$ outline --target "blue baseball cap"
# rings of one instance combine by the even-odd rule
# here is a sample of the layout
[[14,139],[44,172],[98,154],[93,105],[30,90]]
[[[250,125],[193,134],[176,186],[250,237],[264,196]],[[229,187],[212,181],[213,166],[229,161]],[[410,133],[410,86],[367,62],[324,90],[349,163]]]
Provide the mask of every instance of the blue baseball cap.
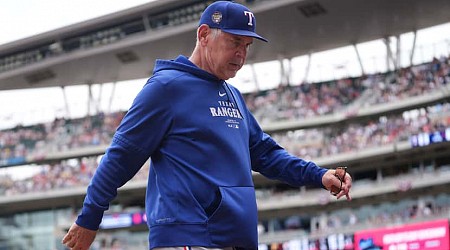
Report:
[[268,42],[268,40],[263,37],[259,35],[255,32],[256,28],[256,20],[254,14],[246,7],[238,3],[233,2],[229,1],[216,1],[208,6],[203,12],[199,22],[199,26],[203,24],[207,24],[211,28],[215,28],[220,29],[225,32],[230,34],[253,37],[263,41]]

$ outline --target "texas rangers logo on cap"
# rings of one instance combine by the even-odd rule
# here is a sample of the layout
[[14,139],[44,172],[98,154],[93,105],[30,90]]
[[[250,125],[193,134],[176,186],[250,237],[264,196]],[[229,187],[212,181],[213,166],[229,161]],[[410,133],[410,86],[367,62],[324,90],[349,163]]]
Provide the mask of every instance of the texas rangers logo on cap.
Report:
[[249,10],[246,6],[232,1],[215,1],[209,5],[203,12],[200,18],[199,27],[204,24],[208,25],[210,29],[211,28],[220,29],[225,32],[231,34],[239,36],[246,36],[256,38],[263,41],[267,42],[267,39],[261,36],[256,33],[256,23],[255,14]]
[[219,24],[220,23],[222,19],[222,15],[221,12],[217,11],[215,11],[212,15],[212,21],[217,24]]

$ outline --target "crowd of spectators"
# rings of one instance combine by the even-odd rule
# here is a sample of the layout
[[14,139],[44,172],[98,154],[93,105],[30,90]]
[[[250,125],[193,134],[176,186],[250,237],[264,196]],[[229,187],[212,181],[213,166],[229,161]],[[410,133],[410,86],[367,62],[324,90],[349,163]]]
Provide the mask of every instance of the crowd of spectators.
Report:
[[[377,122],[370,121],[365,124],[349,124],[345,129],[336,131],[332,128],[303,130],[284,133],[273,137],[291,152],[305,158],[317,158],[341,153],[356,152],[364,149],[382,146],[400,140],[408,140],[409,135],[423,131],[430,131],[450,126],[450,104],[446,103],[427,108],[422,115],[418,115],[415,119],[405,119],[405,116],[399,115],[381,119]],[[0,175],[0,195],[9,195],[48,190],[87,185],[98,163],[100,157],[86,157],[79,159],[66,160],[51,164],[33,166],[29,168],[38,168],[41,172],[25,180],[16,181],[10,176]],[[77,140],[74,144],[79,145],[81,141],[86,141],[88,145],[98,144],[99,140]],[[135,179],[146,179],[146,169],[140,171]],[[108,122],[111,127],[113,123]]]
[[410,111],[405,113],[379,117],[362,122],[356,122],[343,126],[331,126],[322,128],[306,129],[272,134],[273,138],[289,151],[294,154],[310,160],[326,156],[344,153],[355,152],[365,149],[383,146],[403,141],[408,141],[411,135],[424,132],[428,133],[436,131],[443,131],[450,127],[450,103],[442,103],[425,108]]
[[[442,103],[432,106],[398,114],[379,117],[362,122],[356,122],[341,126],[332,126],[320,128],[305,129],[273,134],[274,139],[292,153],[307,159],[316,159],[325,156],[358,151],[369,148],[382,146],[409,139],[412,134],[447,129],[450,125],[450,103]],[[64,152],[72,149],[109,144],[115,130],[125,113],[119,112],[106,115],[102,114],[74,120],[58,119],[51,123],[0,131],[0,165],[4,165],[30,162],[44,158],[50,152]],[[5,195],[9,195],[31,191],[43,191],[51,189],[86,185],[92,175],[97,163],[93,158],[84,158],[74,161],[62,161],[58,163],[38,166],[41,170],[39,174],[28,179],[16,182],[11,177],[5,176],[0,176],[0,192]],[[432,64],[418,67],[423,69],[416,72],[425,72],[424,68],[432,68],[434,72],[440,72],[436,79],[442,79],[442,72],[445,68],[448,72],[448,65],[435,60]],[[354,96],[359,95],[360,92],[351,90],[347,92]],[[332,92],[330,86],[319,88],[325,89],[325,93]],[[344,80],[342,86],[351,86],[350,82]]]
[[97,166],[96,157],[90,157],[88,158],[67,160],[54,164],[48,164],[37,166],[30,166],[31,170],[35,170],[36,173],[19,180],[14,180],[13,176],[7,175],[0,176],[0,195],[10,196],[33,192],[45,192],[49,190],[55,190],[67,188],[77,187],[88,184]]
[[397,72],[391,72],[385,75],[384,81],[371,81],[369,87],[375,95],[372,95],[372,99],[368,100],[363,104],[368,106],[379,103],[383,103],[392,102],[408,98],[412,96],[418,96],[423,94],[438,87],[446,84],[450,82],[450,57],[446,58],[444,57],[440,59],[434,58],[431,63],[416,66],[408,68],[401,69]]
[[244,94],[247,105],[257,120],[262,124],[272,123],[277,121],[302,119],[307,117],[318,116],[332,113],[341,109],[357,99],[361,95],[365,88],[359,83],[359,79],[343,79],[335,81],[310,84],[307,83],[296,86],[289,86],[279,85],[277,89],[272,89],[255,93]]
[[[332,82],[313,84],[304,84],[294,87],[282,87],[262,93],[254,93],[246,96],[249,107],[256,113],[272,114],[266,110],[270,108],[289,113],[304,112],[301,116],[325,114],[331,112],[337,112],[336,109],[350,105],[366,89],[378,91],[379,95],[371,95],[373,104],[388,101],[394,101],[405,96],[421,94],[438,86],[448,82],[450,73],[449,58],[443,58],[427,64],[416,66],[393,73],[363,77],[355,79],[345,79]],[[411,134],[444,129],[450,127],[450,104],[443,103],[433,106],[399,114],[374,118],[368,121],[351,123],[343,126],[332,126],[292,131],[285,133],[276,133],[272,135],[280,144],[294,154],[307,159],[313,159],[330,155],[357,151],[363,149],[385,145],[400,141],[408,140]],[[100,114],[79,119],[70,120],[66,119],[56,119],[53,123],[42,124],[26,127],[17,127],[12,129],[0,131],[0,166],[17,165],[44,159],[47,154],[54,152],[65,152],[75,149],[109,144],[115,130],[126,112],[119,112],[110,114]],[[269,119],[282,120],[280,116],[275,115]],[[370,85],[376,81],[379,88]],[[285,112],[274,112],[281,115]],[[309,105],[309,108],[301,105]]]
[[[282,86],[276,89],[246,95],[247,104],[260,122],[274,122],[289,119],[303,119],[307,117],[340,112],[358,102],[358,106],[376,104],[425,93],[449,82],[450,76],[449,58],[441,58],[427,64],[412,67],[395,72],[315,84],[304,84],[297,86]],[[125,112],[108,114],[101,114],[74,120],[58,119],[48,124],[40,124],[28,127],[17,127],[12,129],[0,131],[0,166],[16,165],[44,158],[48,153],[61,152],[83,147],[109,144],[115,130]],[[286,134],[274,134],[275,138],[284,146],[297,155],[313,158],[375,146],[385,145],[396,140],[407,139],[408,135],[426,126],[431,127],[435,125],[429,119],[425,113],[418,117],[412,118],[397,116],[384,117],[364,123],[355,123],[345,127],[292,131]],[[365,91],[371,91],[370,95],[364,94]],[[304,137],[309,138],[305,143]],[[357,99],[364,96],[364,100]],[[448,108],[447,103],[443,107]]]
[[[425,108],[394,115],[380,117],[363,122],[353,123],[343,126],[332,126],[321,128],[305,129],[273,134],[274,139],[290,152],[306,159],[316,159],[325,156],[358,151],[365,149],[387,145],[401,141],[407,141],[411,135],[423,132],[432,132],[436,130],[440,131],[450,127],[450,103],[443,103]],[[19,127],[12,130],[0,131],[0,163],[6,165],[10,162],[41,160],[50,152],[66,152],[72,149],[109,144],[113,134],[124,114],[125,113],[115,113],[110,115],[101,115],[75,120],[68,120],[60,119],[48,124],[24,128]]]
[[391,102],[414,96],[418,96],[437,89],[441,86],[445,85],[450,82],[450,57],[443,57],[439,59],[435,58],[432,62],[381,74],[376,74],[312,84],[305,83],[294,86],[284,86],[280,85],[278,88],[254,93],[245,94],[246,103],[259,122],[263,124],[284,120],[297,120],[317,116],[339,112],[352,112],[351,108],[354,106],[361,107],[367,107],[376,104]]
[[[77,187],[86,187],[89,183],[98,165],[101,156],[97,157],[86,157],[79,159],[75,159],[65,160],[57,163],[29,166],[31,172],[37,172],[19,180],[15,179],[12,175],[8,174],[0,175],[0,196],[11,196],[28,193],[39,193],[54,190],[58,190]],[[149,163],[146,163],[133,178],[133,181],[145,180],[147,179]]]
[[114,132],[124,115],[124,111],[107,115],[101,114],[73,120],[67,119],[57,119],[51,123],[37,125],[26,127],[16,127],[12,129],[0,131],[0,166],[11,165],[15,165],[45,158],[48,153],[67,151],[73,149],[99,145],[105,145],[109,144]]

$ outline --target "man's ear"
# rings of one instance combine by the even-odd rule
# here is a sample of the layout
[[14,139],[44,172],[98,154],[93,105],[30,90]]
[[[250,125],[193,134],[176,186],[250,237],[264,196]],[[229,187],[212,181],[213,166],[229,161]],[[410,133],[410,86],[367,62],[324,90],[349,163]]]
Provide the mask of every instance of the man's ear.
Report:
[[211,30],[208,25],[204,24],[203,24],[198,28],[197,33],[197,38],[200,44],[204,46],[207,44],[209,37],[210,32],[211,34]]

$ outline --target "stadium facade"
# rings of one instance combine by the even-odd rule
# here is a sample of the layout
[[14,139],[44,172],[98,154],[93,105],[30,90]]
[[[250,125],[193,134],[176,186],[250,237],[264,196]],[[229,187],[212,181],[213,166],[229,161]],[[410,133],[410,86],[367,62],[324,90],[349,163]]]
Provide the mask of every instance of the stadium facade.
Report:
[[[391,247],[398,249],[443,249],[449,246],[450,188],[450,67],[448,54],[427,63],[404,68],[395,63],[391,71],[312,84],[284,85],[276,89],[244,94],[249,106],[266,131],[292,153],[309,158],[325,167],[347,166],[354,177],[353,201],[349,203],[335,200],[324,190],[291,187],[253,174],[258,199],[260,243],[260,249],[361,249]],[[91,84],[148,77],[155,58],[172,58],[178,54],[189,54],[193,44],[186,43],[191,37],[200,13],[211,1],[170,1],[155,2],[0,46],[0,90]],[[2,168],[15,168],[25,165],[43,166],[42,171],[25,180],[17,181],[6,176],[0,176],[0,249],[64,249],[60,241],[81,207],[87,183],[124,113],[101,114],[77,119],[58,119],[49,124],[39,124],[0,131],[0,164]],[[394,36],[450,21],[448,1],[384,1],[362,4],[355,0],[329,1],[256,0],[246,2],[258,14],[258,30],[272,41],[266,49],[256,44],[249,58],[250,63],[290,57],[389,36]],[[104,217],[94,249],[112,248],[119,244],[125,249],[144,249],[147,245],[147,231],[143,205],[148,167],[147,163],[134,179],[119,190],[119,195]],[[398,56],[388,52],[387,63],[393,63]],[[338,22],[348,25],[340,32],[335,30]],[[286,27],[286,23],[298,24],[297,30]],[[372,20],[364,20],[370,13]],[[393,23],[398,19],[406,21]]]

